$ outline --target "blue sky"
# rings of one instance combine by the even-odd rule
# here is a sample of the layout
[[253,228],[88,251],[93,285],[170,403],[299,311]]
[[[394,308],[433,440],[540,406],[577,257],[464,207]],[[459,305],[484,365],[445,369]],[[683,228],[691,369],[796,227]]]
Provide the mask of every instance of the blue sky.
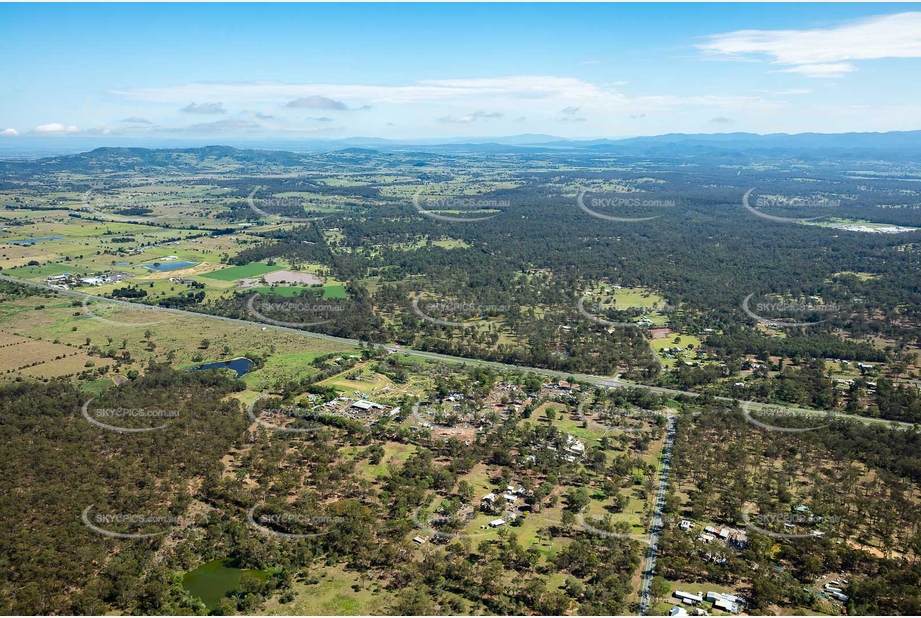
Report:
[[576,138],[623,137],[669,133],[921,130],[921,6],[910,4],[564,4],[356,4],[4,5],[0,6],[0,60],[3,66],[4,96],[0,97],[0,140],[76,137],[135,141],[191,138],[220,142],[224,139],[381,137],[399,139],[496,136],[541,133]]

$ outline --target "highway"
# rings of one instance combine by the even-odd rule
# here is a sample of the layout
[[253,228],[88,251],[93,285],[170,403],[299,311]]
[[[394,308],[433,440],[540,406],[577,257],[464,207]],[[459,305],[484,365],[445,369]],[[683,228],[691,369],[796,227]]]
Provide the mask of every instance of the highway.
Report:
[[[149,311],[233,323],[243,326],[289,333],[308,338],[329,341],[352,347],[358,347],[361,342],[355,339],[339,337],[293,328],[255,321],[231,318],[184,310],[147,305],[68,290],[61,290],[45,284],[0,275],[0,279],[11,282],[53,292],[87,301],[111,303],[136,309],[140,306]],[[508,364],[429,352],[393,345],[383,345],[386,350],[410,356],[449,363],[493,368],[499,370],[532,372],[540,375],[565,379],[571,377],[597,386],[611,388],[627,387],[642,388],[658,393],[672,395],[700,396],[698,393],[660,387],[635,384],[614,378]],[[765,409],[776,410],[804,416],[838,417],[862,422],[866,424],[881,424],[902,429],[912,429],[916,424],[883,420],[840,413],[812,410],[786,405],[772,404],[750,401],[739,401],[744,407],[755,412]],[[728,402],[734,399],[726,397],[716,398]]]
[[670,416],[668,420],[665,445],[663,450],[662,465],[658,483],[658,490],[653,515],[645,566],[643,572],[640,597],[640,606],[638,615],[643,616],[648,614],[650,603],[650,590],[657,553],[658,542],[663,523],[662,519],[668,476],[670,468],[671,458],[675,435],[675,416]]

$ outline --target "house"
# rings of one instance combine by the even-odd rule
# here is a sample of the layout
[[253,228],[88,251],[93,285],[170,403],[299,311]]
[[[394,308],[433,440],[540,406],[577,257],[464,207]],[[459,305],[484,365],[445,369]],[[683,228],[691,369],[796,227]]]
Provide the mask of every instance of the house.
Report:
[[416,543],[416,544],[421,545],[425,543],[426,539],[420,536],[415,536],[412,541]]
[[514,503],[518,498],[518,496],[514,494],[507,493],[502,497],[504,497],[506,501],[510,503]]
[[689,616],[688,612],[680,606],[675,605],[670,611],[669,616]]
[[580,441],[571,435],[567,435],[566,440],[566,444],[564,448],[570,452],[581,456],[585,450],[585,445]]
[[714,602],[713,607],[714,608],[728,613],[735,614],[739,613],[739,608],[737,604],[724,599],[720,599]]
[[385,407],[380,404],[374,403],[363,399],[355,402],[351,406],[351,408],[359,411],[368,412],[372,410],[381,410]]
[[686,592],[680,590],[676,590],[672,595],[680,599],[687,604],[694,604],[703,602],[703,596],[700,594],[694,594]]
[[713,542],[715,540],[715,536],[714,536],[710,534],[701,534],[696,538],[700,541],[707,543]]
[[711,591],[706,592],[705,600],[709,602],[723,601],[739,605],[743,603],[743,598],[727,593],[722,593]]
[[687,520],[682,520],[679,526],[680,529],[684,531],[688,531],[694,527],[693,523]]
[[502,519],[496,519],[489,522],[489,526],[493,528],[497,528],[503,526],[506,522]]

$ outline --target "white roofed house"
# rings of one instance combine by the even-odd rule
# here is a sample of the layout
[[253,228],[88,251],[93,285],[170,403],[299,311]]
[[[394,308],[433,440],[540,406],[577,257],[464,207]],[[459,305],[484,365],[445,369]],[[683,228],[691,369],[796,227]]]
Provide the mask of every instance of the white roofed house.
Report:
[[672,595],[680,599],[687,604],[695,604],[703,602],[703,596],[700,594],[695,594],[679,590],[676,590]]
[[585,451],[585,447],[584,443],[580,441],[571,435],[567,435],[566,439],[566,443],[564,447],[567,451],[575,455],[580,457],[584,455]]
[[362,399],[354,402],[351,406],[352,409],[364,412],[368,412],[372,410],[381,410],[385,408],[382,405]]
[[743,603],[743,599],[733,594],[707,591],[705,598],[708,602],[712,602],[714,608],[732,614],[738,614]]

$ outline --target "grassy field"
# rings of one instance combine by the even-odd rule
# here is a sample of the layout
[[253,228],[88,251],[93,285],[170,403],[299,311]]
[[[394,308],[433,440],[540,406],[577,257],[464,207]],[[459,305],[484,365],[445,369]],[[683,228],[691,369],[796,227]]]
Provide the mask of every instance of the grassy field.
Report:
[[[364,365],[360,364],[340,374],[330,377],[317,384],[324,386],[330,386],[350,395],[355,391],[359,391],[363,393],[371,393],[387,387],[394,389],[393,383],[385,376],[364,370]],[[357,371],[361,373],[361,376],[367,379],[357,380],[350,380],[345,377]]]
[[[293,297],[297,295],[302,291],[310,291],[318,288],[307,286],[256,286],[249,289],[262,294],[272,295],[272,294],[283,297]],[[328,299],[343,299],[347,298],[344,284],[326,284],[322,286],[323,293],[323,298]]]
[[260,262],[248,264],[247,265],[230,267],[202,275],[202,277],[224,281],[234,281],[240,279],[257,277],[272,272],[283,270],[284,267],[280,265],[270,266]]
[[[383,446],[385,453],[379,464],[372,464],[365,458],[357,463],[356,468],[357,473],[372,481],[382,479],[388,472],[391,465],[398,466],[404,463],[416,449],[416,445],[391,442],[385,442]],[[360,449],[356,447],[345,447],[339,451],[345,456],[354,457]]]
[[[275,384],[291,382],[314,376],[318,372],[310,364],[315,358],[329,352],[323,351],[315,352],[298,352],[286,354],[276,354],[267,359],[263,368],[247,374],[241,378],[250,390],[263,390],[271,388]],[[341,350],[344,355],[349,350]]]
[[385,614],[394,601],[393,593],[383,588],[379,582],[371,581],[361,581],[357,573],[346,571],[340,567],[317,568],[312,574],[319,579],[318,583],[312,584],[298,582],[292,587],[297,594],[292,602],[284,604],[279,603],[277,596],[266,602],[263,612],[267,615],[318,616],[347,615],[380,615]]
[[[309,362],[319,354],[330,353],[351,354],[358,350],[344,349],[341,344],[268,329],[264,330],[257,325],[243,326],[202,317],[156,313],[118,306],[91,304],[93,315],[88,315],[80,305],[74,306],[68,301],[35,297],[4,303],[0,311],[0,330],[8,336],[21,335],[44,340],[41,354],[29,356],[29,362],[42,361],[51,363],[58,355],[79,353],[81,365],[86,363],[86,339],[103,350],[113,349],[119,354],[125,349],[136,362],[122,367],[122,371],[132,368],[142,371],[149,358],[178,367],[188,367],[201,362],[198,358],[231,358],[252,353],[268,358],[266,366],[244,376],[249,388],[263,388],[310,372]],[[4,363],[0,368],[0,376],[12,377],[20,372],[1,373],[19,361],[14,350],[19,346],[1,347]],[[110,361],[92,356],[97,367]],[[59,364],[72,370],[75,361]],[[210,343],[207,349],[201,348],[205,338]],[[35,307],[44,304],[44,311],[34,311]]]
[[[648,341],[653,350],[658,356],[663,365],[667,367],[674,367],[678,362],[693,361],[697,350],[701,348],[702,342],[698,337],[691,335],[676,335]],[[677,346],[684,349],[684,351],[676,354],[677,358],[665,358],[663,348],[673,348]],[[689,345],[693,345],[693,350],[688,350]]]

